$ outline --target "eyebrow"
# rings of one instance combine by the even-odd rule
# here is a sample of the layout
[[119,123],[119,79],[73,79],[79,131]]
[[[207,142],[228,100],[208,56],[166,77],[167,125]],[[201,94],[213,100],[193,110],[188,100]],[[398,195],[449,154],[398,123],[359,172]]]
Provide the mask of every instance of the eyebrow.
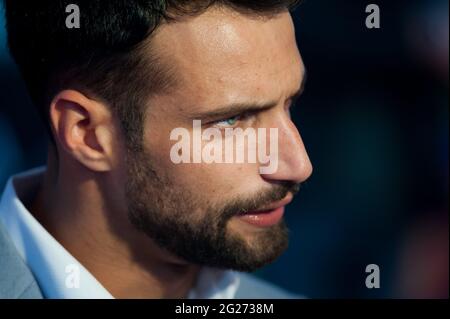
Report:
[[[210,121],[222,118],[231,117],[239,114],[246,113],[251,113],[260,112],[275,107],[278,103],[278,101],[272,101],[264,103],[234,103],[218,108],[214,110],[201,113],[193,114],[191,117],[194,119],[201,119],[204,121]],[[305,69],[302,81],[299,88],[286,99],[291,100],[294,105],[296,101],[300,97],[304,90],[305,85],[307,76],[306,70]]]

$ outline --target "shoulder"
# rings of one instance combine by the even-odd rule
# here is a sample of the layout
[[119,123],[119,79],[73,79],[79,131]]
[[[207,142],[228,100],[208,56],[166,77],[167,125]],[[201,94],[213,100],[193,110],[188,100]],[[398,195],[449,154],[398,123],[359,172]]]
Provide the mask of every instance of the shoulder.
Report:
[[298,299],[303,297],[292,293],[285,290],[273,284],[246,273],[239,273],[239,287],[235,295],[235,298],[240,299]]
[[31,272],[17,252],[4,227],[0,220],[0,299],[10,299],[23,298],[27,299],[38,298],[43,298],[37,284]]

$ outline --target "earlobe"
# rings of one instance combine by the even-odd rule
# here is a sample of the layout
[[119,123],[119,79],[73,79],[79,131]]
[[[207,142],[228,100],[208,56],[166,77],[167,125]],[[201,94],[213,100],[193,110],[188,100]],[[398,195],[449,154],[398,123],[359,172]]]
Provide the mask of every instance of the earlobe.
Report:
[[91,170],[96,171],[107,171],[111,169],[113,161],[112,157],[113,127],[113,123],[111,114],[107,106],[91,99],[79,92],[74,90],[63,90],[52,100],[50,107],[50,120],[56,143],[59,151],[72,158]]

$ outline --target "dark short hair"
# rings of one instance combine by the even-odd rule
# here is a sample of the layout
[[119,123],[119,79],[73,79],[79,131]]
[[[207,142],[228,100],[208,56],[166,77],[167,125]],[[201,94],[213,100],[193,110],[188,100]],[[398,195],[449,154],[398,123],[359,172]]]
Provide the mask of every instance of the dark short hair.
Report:
[[[105,101],[117,115],[129,144],[136,146],[141,143],[143,124],[143,102],[153,93],[170,88],[176,81],[176,76],[167,64],[160,63],[162,59],[146,44],[147,40],[163,20],[170,22],[179,16],[199,14],[212,5],[222,5],[251,14],[268,14],[290,9],[298,3],[293,0],[198,0],[193,1],[181,0],[45,0],[34,1],[13,0],[5,0],[6,24],[10,51],[24,79],[31,98],[44,120],[48,123],[49,104],[54,96],[63,89],[70,88],[78,89],[85,94]],[[65,10],[69,4],[77,4],[80,9],[80,28],[68,29],[65,22],[68,15]]]

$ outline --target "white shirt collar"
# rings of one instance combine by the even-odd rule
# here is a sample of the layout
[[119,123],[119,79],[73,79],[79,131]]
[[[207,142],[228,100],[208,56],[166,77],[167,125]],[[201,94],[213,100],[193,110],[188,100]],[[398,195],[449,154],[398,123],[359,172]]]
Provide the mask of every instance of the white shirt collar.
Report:
[[[114,298],[89,271],[80,263],[39,223],[27,209],[22,201],[36,189],[39,179],[45,170],[45,166],[11,177],[8,181],[0,203],[0,220],[4,225],[20,255],[31,269],[43,293],[46,298],[81,299],[109,299]],[[236,272],[228,270],[221,270],[204,267],[200,273],[196,286],[188,293],[188,298],[196,298],[209,299],[221,298],[230,299],[234,297],[239,285],[239,277]]]

